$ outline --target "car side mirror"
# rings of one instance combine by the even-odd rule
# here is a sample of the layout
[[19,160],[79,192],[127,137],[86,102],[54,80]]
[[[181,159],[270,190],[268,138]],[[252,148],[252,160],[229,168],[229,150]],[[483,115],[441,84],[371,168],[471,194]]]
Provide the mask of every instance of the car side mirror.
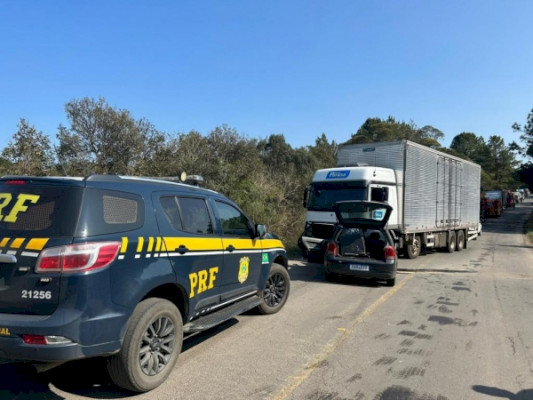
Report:
[[266,236],[267,232],[267,230],[266,225],[262,224],[257,224],[256,223],[255,228],[256,237],[263,238]]

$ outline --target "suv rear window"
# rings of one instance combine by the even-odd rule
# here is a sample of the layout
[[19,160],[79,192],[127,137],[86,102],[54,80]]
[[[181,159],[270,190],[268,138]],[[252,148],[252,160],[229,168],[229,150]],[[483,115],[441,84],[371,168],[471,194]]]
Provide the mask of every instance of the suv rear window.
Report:
[[43,185],[35,184],[22,184],[18,185],[0,184],[0,230],[11,236],[38,236],[47,237],[70,236],[74,233],[83,191],[81,187]]
[[76,186],[56,185],[33,183],[16,185],[0,184],[0,230],[11,236],[35,236],[47,237],[78,236],[82,237],[109,234],[132,230],[141,227],[144,221],[144,205],[141,196],[129,193]]

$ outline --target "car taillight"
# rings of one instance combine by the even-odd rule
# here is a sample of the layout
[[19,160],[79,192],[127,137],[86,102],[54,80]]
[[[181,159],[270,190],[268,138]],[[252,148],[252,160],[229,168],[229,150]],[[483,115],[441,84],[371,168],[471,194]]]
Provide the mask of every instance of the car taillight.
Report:
[[327,254],[332,256],[335,257],[338,255],[338,247],[336,243],[334,242],[329,242],[327,248]]
[[46,249],[41,252],[36,264],[36,272],[85,272],[106,267],[116,258],[121,244],[120,242],[96,242],[94,243],[74,244]]
[[384,248],[385,261],[389,264],[393,264],[395,261],[397,257],[396,251],[393,246],[388,245]]

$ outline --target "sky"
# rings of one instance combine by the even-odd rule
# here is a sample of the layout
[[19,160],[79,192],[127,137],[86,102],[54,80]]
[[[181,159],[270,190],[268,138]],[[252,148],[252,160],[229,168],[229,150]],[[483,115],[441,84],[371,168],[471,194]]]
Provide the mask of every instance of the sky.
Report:
[[311,146],[322,133],[339,144],[347,141],[368,118],[393,116],[396,120],[434,126],[446,135],[440,144],[449,146],[453,137],[462,132],[472,132],[487,139],[492,135],[502,136],[507,144],[520,138],[511,128],[514,121],[524,125],[533,105],[533,0],[322,0],[267,0],[124,1],[0,0],[0,149],[8,145],[22,117],[54,141],[59,124],[69,126],[64,107],[68,100],[103,97],[111,107],[129,110],[134,119],[146,118],[159,130],[173,134],[195,130],[205,135],[225,123],[247,138],[265,139],[272,134],[282,134],[292,147]]

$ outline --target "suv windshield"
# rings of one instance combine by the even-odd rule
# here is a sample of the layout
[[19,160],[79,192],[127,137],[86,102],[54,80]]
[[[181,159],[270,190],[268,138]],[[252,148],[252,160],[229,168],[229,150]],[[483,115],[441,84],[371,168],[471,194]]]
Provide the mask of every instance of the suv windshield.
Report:
[[50,237],[73,236],[78,216],[82,195],[83,188],[70,186],[58,186],[43,184],[10,184],[3,181],[0,185],[0,230],[10,236],[37,236]]
[[354,183],[350,182],[337,182],[333,183],[329,182],[316,182],[311,184],[311,190],[307,209],[317,211],[328,211],[332,210],[335,203],[346,200],[364,200],[366,195],[366,191],[364,187],[358,186]]

